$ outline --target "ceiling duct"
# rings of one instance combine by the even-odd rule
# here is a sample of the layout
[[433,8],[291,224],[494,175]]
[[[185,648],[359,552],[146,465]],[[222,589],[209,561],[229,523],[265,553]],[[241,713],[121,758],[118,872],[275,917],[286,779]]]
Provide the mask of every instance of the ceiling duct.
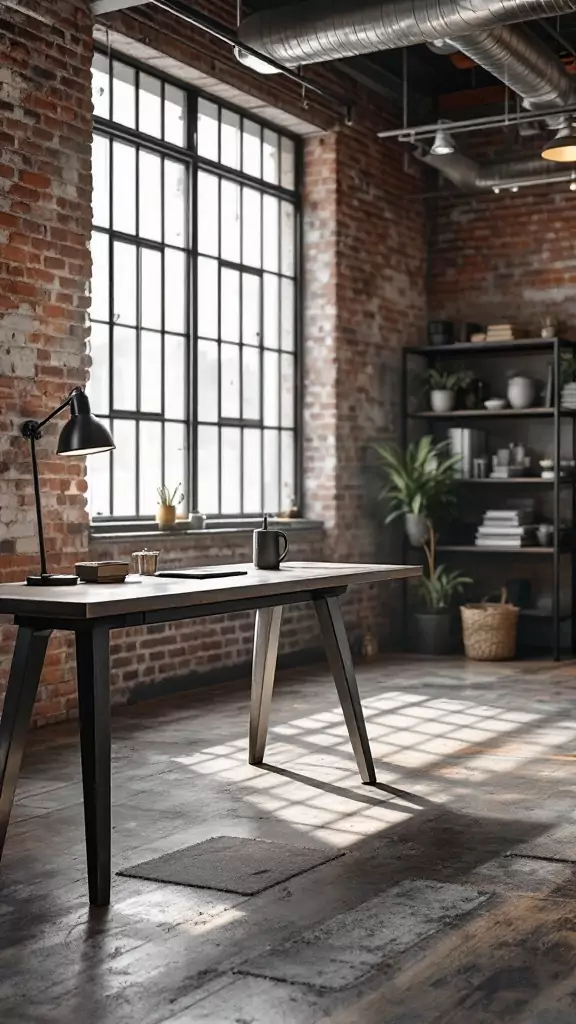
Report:
[[415,155],[427,165],[435,168],[461,190],[465,192],[486,192],[492,190],[503,190],[532,185],[567,181],[572,179],[573,171],[561,171],[556,167],[545,163],[539,156],[494,164],[482,165],[460,153],[456,152],[448,156],[434,154],[418,148]]
[[465,4],[456,0],[390,0],[386,3],[360,2],[356,0],[313,0],[305,4],[280,7],[253,14],[240,23],[238,32],[239,40],[287,67],[355,56],[443,39],[453,39],[469,36],[498,25],[555,16],[576,11],[576,0],[466,0]]
[[[483,30],[467,37],[450,39],[460,50],[507,85],[523,98],[525,107],[532,111],[547,110],[556,106],[560,109],[576,101],[576,85],[558,58],[538,39],[520,26],[499,25],[491,29]],[[564,120],[559,114],[558,118],[548,118],[549,125],[556,128]]]

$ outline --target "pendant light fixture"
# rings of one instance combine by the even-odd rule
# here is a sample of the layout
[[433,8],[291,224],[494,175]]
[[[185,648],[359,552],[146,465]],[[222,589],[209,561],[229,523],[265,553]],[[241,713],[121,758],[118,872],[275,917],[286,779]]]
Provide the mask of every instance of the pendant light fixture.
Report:
[[[238,45],[234,47],[234,55],[238,61],[240,63],[251,70],[263,75],[270,75],[279,73],[278,69],[269,64],[263,57],[261,58]],[[237,0],[237,26],[239,26],[242,19],[242,0]]]
[[[439,127],[436,133],[433,144],[430,151],[432,155],[440,156],[453,154],[456,150],[456,144],[446,128]],[[450,121],[440,121],[440,125],[444,124],[448,125]]]
[[576,162],[576,129],[572,123],[565,123],[558,131],[552,140],[549,141],[544,147],[541,154],[542,158],[554,162]]
[[263,58],[259,58],[239,46],[234,46],[234,54],[237,60],[246,67],[260,74],[267,75],[277,74],[278,70],[266,62]]

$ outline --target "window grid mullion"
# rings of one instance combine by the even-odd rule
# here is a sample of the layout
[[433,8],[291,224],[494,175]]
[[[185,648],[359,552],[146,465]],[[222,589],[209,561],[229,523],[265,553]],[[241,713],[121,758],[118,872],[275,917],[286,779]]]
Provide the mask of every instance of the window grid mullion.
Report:
[[265,278],[263,265],[264,257],[264,215],[263,196],[260,192],[260,222],[261,226],[260,237],[260,265],[262,269],[260,296],[260,349],[259,353],[260,369],[260,420],[262,424],[260,436],[260,510],[266,513],[265,500],[264,441],[264,346],[265,340],[264,329]]
[[[277,206],[277,240],[278,280],[277,327],[278,335],[277,378],[277,393],[278,397],[277,408],[278,413],[277,450],[277,493],[278,507],[276,511],[280,511],[282,502],[282,436],[281,432],[282,418],[282,389],[281,384],[282,376],[282,279],[280,275],[282,268],[282,230],[281,203],[278,199]],[[279,163],[279,179],[282,172]]]
[[[166,255],[165,232],[165,159],[161,156],[160,163],[160,234],[162,245],[160,295],[161,356],[161,398],[163,414],[163,420],[161,430],[161,484],[166,484],[166,437],[165,418],[166,414],[165,403],[165,340],[166,318],[165,305],[166,283]],[[162,93],[161,120],[161,133],[163,138],[165,132],[164,87]]]
[[[114,263],[113,207],[114,159],[114,148],[112,140],[110,140],[109,169],[109,222],[110,226],[109,243],[108,283],[109,317],[108,329],[109,347],[109,398],[110,424],[113,432],[112,412],[114,404]],[[109,466],[109,489],[110,497],[109,501],[110,511],[114,512],[114,470],[115,454],[114,450],[110,453]],[[111,88],[110,90],[109,104],[111,110]],[[112,67],[110,60],[110,76]]]
[[[198,452],[197,361],[197,277],[198,255],[198,168],[195,160],[190,166],[188,191],[189,195],[190,247],[186,257],[185,280],[186,319],[185,370],[187,384],[185,400],[185,410],[187,421],[185,436],[186,476],[188,487],[189,512],[198,509]],[[187,92],[186,108],[186,139],[189,150],[195,153],[196,145],[197,117],[197,106],[195,97]]]
[[[239,367],[239,414],[242,421],[244,414],[244,375],[243,358],[244,354],[243,337],[243,273],[239,270],[238,275],[239,288],[238,321]],[[239,497],[240,513],[244,514],[244,430],[240,428],[239,432],[240,442],[240,465],[239,488]],[[244,233],[244,189],[240,186],[239,195],[240,200],[239,213],[240,239],[240,258],[243,259]]]
[[[137,243],[135,264],[136,268],[136,396],[135,451],[135,507],[137,514],[140,514],[140,431],[141,420],[137,417],[141,411],[142,399],[141,348],[142,343],[141,308],[141,266],[140,247]],[[135,238],[140,239],[140,146],[135,146]],[[139,125],[139,71],[135,79],[136,91],[136,104],[135,109],[136,125]]]
[[[218,226],[218,255],[217,272],[217,353],[217,404],[218,410],[217,414],[218,450],[218,514],[222,514],[222,403],[221,399],[222,381],[222,373],[221,308],[221,288],[222,264],[220,259],[222,247],[221,231],[222,227],[222,179],[219,177]],[[220,153],[220,131],[218,144]]]

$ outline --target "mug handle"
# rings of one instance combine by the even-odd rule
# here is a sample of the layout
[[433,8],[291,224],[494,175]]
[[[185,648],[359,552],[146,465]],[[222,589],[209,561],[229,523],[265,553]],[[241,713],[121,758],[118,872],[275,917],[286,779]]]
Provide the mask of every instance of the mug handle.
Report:
[[278,562],[282,562],[285,558],[288,552],[289,547],[289,543],[287,537],[282,531],[278,531],[279,536],[283,538],[285,545],[284,551],[280,557]]

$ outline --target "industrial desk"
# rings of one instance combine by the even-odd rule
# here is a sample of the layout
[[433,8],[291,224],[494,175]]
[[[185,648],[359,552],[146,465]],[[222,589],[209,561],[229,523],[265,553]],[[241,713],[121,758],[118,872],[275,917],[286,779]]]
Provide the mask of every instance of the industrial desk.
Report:
[[3,848],[29,724],[49,638],[53,629],[73,631],[75,636],[88,879],[90,903],[100,906],[110,903],[111,847],[109,642],[110,630],[255,609],[256,613],[249,734],[249,760],[252,765],[263,762],[283,605],[312,600],[317,614],[326,651],[357,763],[363,783],[375,782],[375,773],[339,600],[350,584],[374,583],[421,575],[420,567],[323,563],[287,563],[277,571],[255,570],[251,565],[227,567],[248,570],[247,575],[209,580],[162,579],[143,576],[139,582],[119,584],[79,584],[74,587],[30,587],[23,584],[0,585],[0,613],[13,615],[18,631],[0,726],[0,857]]

